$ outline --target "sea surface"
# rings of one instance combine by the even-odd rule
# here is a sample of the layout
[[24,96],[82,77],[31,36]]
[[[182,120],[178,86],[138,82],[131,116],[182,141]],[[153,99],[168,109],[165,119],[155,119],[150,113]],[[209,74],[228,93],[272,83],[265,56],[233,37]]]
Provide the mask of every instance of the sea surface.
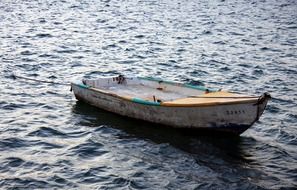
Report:
[[[186,189],[297,189],[297,0],[289,0],[125,0],[0,0],[0,189]],[[84,78],[95,78],[99,76],[113,76],[119,74],[138,76],[157,77],[168,80],[202,85],[250,94],[261,94],[268,91],[273,97],[260,120],[238,138],[218,137],[207,135],[190,136],[164,127],[134,120],[103,111],[76,100],[70,90],[69,82]],[[40,80],[51,81],[56,83],[36,82],[13,77],[13,73],[19,76]]]

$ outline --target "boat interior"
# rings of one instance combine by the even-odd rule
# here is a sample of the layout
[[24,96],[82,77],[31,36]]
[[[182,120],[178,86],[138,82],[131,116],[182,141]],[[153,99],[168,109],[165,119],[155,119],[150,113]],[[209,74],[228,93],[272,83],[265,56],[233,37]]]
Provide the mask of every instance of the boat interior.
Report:
[[168,103],[179,104],[194,104],[205,103],[224,102],[244,100],[247,100],[247,98],[241,97],[242,95],[232,93],[224,91],[209,89],[203,86],[194,86],[181,83],[169,82],[151,78],[147,78],[135,77],[129,78],[121,75],[117,77],[102,78],[91,80],[83,79],[83,84],[96,89],[110,93],[115,94],[119,96],[131,98],[139,98],[148,101]]

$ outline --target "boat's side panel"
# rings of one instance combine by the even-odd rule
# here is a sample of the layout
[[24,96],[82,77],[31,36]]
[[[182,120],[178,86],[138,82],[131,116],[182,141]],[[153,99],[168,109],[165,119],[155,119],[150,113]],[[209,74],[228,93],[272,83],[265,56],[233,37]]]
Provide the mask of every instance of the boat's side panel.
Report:
[[184,83],[173,82],[169,81],[163,81],[165,80],[149,77],[140,77],[138,78],[144,81],[149,84],[150,83],[158,83],[156,84],[167,86],[168,89],[166,90],[172,90],[176,89],[177,86],[178,90],[187,91],[198,91],[196,90],[204,92],[206,91],[213,92],[219,91],[216,89],[208,88],[204,86],[193,85]]
[[171,82],[165,81],[159,80],[161,81],[155,80],[149,80],[146,78],[140,78],[140,80],[143,85],[151,87],[157,89],[161,89],[165,91],[167,91],[176,92],[185,96],[192,95],[200,95],[205,93],[205,91],[207,88],[199,86],[194,86],[188,85],[181,83]]
[[111,95],[98,92],[95,90],[87,88],[82,88],[81,86],[73,84],[72,87],[77,99],[82,100],[92,105],[121,115],[152,122],[182,128],[217,128],[232,130],[236,133],[242,132],[255,122],[258,118],[257,114],[263,109],[259,110],[258,106],[254,103],[223,105],[213,106],[191,107],[171,107],[161,106],[157,104],[153,105],[148,105],[139,101],[127,100]]
[[103,88],[116,86],[124,84],[127,85],[127,84],[130,85],[141,84],[141,80],[136,77],[129,78],[113,77],[104,77],[106,78],[92,79],[83,79],[83,82],[88,86],[96,88]]

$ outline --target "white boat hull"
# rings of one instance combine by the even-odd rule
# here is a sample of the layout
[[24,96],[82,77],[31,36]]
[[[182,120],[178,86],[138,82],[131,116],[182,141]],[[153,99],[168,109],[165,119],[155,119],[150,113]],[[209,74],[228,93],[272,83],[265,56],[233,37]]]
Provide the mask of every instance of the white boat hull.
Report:
[[187,106],[186,107],[180,106],[162,106],[151,104],[149,105],[145,103],[129,101],[115,95],[101,92],[101,91],[87,86],[81,83],[72,83],[72,89],[77,99],[97,107],[120,115],[142,120],[165,125],[177,128],[198,129],[204,129],[228,132],[238,135],[242,133],[257,121],[262,114],[266,106],[268,100],[270,96],[265,94],[258,99],[254,99],[254,101],[234,104],[234,103],[218,105]]

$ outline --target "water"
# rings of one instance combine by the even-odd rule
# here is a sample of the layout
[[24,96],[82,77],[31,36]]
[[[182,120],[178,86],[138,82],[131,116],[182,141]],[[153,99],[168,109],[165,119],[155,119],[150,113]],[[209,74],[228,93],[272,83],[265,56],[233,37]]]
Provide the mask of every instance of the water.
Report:
[[[297,4],[295,0],[275,1],[192,0],[178,1],[133,0],[127,1],[72,0],[56,1],[19,1],[1,0],[0,5],[0,67],[1,71],[0,116],[0,189],[165,189],[293,189],[297,187],[297,97],[297,47]],[[155,125],[132,120],[109,113],[76,101],[68,86],[31,82],[23,80],[14,80],[11,76],[12,71],[21,76],[66,83],[86,77],[120,74],[146,76],[156,76],[169,80],[181,82],[191,82],[251,94],[260,94],[267,91],[274,97],[260,121],[238,138],[221,138],[201,135],[194,137]]]

